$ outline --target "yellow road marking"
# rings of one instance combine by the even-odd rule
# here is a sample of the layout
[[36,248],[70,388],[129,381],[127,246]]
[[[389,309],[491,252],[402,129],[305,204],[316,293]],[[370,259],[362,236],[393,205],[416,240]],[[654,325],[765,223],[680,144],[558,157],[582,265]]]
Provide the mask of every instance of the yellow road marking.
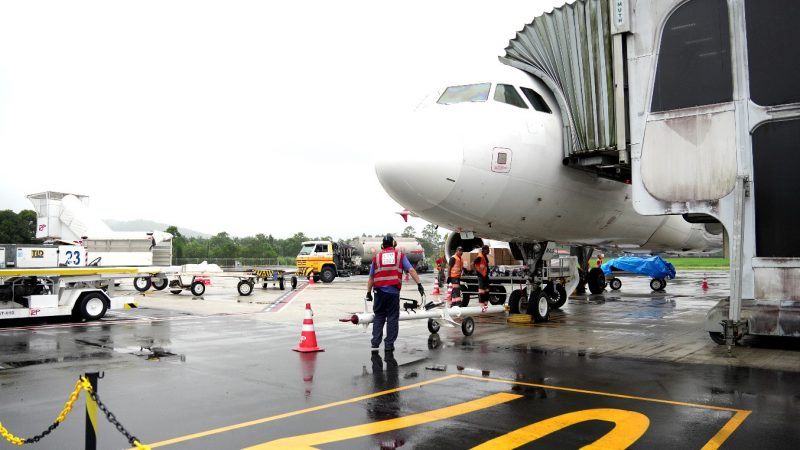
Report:
[[318,445],[347,440],[381,433],[414,426],[445,419],[484,409],[522,397],[522,395],[503,393],[498,393],[479,399],[443,408],[398,418],[320,432],[280,439],[247,448],[246,450],[292,449],[299,450],[317,450],[313,445]]
[[736,413],[716,435],[704,446],[703,445],[702,450],[717,450],[722,444],[738,427],[749,415],[752,412],[741,410]]
[[531,424],[472,448],[474,450],[505,449],[514,449],[575,424],[592,420],[600,420],[614,423],[615,427],[603,436],[582,449],[624,449],[636,442],[648,429],[650,422],[646,416],[637,412],[617,409],[599,408],[568,413]]
[[330,403],[323,405],[285,413],[219,428],[178,437],[154,443],[148,445],[152,448],[161,447],[177,443],[212,435],[256,425],[276,420],[343,405],[396,392],[415,388],[429,384],[439,382],[458,377],[458,374],[454,374],[418,383],[344,400]]
[[705,405],[682,402],[651,398],[595,391],[561,387],[548,385],[531,383],[487,377],[481,377],[468,375],[458,374],[458,378],[464,378],[482,381],[489,381],[534,387],[556,390],[579,393],[605,396],[628,399],[645,401],[675,405],[735,412],[746,412],[749,414],[750,411],[731,408]]

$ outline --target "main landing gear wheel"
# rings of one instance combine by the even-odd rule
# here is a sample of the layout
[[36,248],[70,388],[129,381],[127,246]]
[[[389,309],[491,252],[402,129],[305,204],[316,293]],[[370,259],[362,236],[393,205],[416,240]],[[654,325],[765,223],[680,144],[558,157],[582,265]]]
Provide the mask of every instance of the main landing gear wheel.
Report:
[[654,291],[662,291],[666,286],[666,280],[662,279],[651,279],[650,284],[651,289]]
[[191,291],[194,296],[198,296],[198,297],[203,295],[205,291],[205,286],[204,282],[196,281],[192,283],[191,287]]
[[622,281],[618,278],[613,278],[613,279],[609,281],[609,287],[613,290],[618,290],[620,289],[622,285]]
[[151,279],[152,285],[153,288],[160,291],[166,289],[168,285],[168,280],[165,278],[153,278],[155,279]]
[[148,290],[152,285],[152,280],[148,277],[134,277],[133,284],[135,289],[140,292],[144,292]]
[[245,280],[242,280],[238,283],[237,288],[238,291],[241,296],[248,296],[252,293],[254,285],[249,282],[250,281]]
[[321,272],[320,276],[321,280],[325,283],[331,283],[334,279],[336,275],[336,270],[331,267],[324,267]]
[[475,325],[474,321],[472,317],[466,317],[462,322],[462,333],[466,336],[470,336],[473,334]]
[[292,290],[296,289],[298,281],[297,277],[296,276],[292,276],[291,279],[291,288]]
[[549,296],[549,305],[550,309],[559,309],[566,303],[567,299],[567,295],[566,290],[562,284],[556,284],[555,287],[551,287],[546,290]]
[[431,319],[429,317],[427,326],[430,333],[435,334],[440,330],[440,324],[436,321],[433,319]]
[[97,320],[103,317],[107,309],[105,300],[102,294],[96,292],[92,292],[83,296],[83,298],[77,303],[75,312],[73,311],[76,315],[88,321]]
[[592,294],[598,294],[603,293],[606,287],[606,283],[605,276],[603,272],[600,268],[592,268],[588,274],[588,285],[589,289]]
[[527,311],[527,300],[524,294],[524,290],[519,289],[512,292],[509,297],[509,306],[511,314],[525,314],[526,312],[522,311],[521,308]]
[[548,294],[544,291],[534,291],[531,296],[533,300],[528,303],[529,314],[533,316],[535,322],[545,322],[549,320],[549,311],[550,307],[549,304],[550,300]]

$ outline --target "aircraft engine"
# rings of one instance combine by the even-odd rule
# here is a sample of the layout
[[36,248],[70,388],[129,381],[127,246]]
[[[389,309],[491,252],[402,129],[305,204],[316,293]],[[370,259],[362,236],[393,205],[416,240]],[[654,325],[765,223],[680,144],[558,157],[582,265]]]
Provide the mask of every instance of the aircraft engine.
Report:
[[464,252],[466,253],[478,248],[482,247],[484,243],[482,239],[478,237],[471,239],[462,239],[460,233],[456,232],[451,232],[448,236],[445,243],[445,251],[446,259],[449,260],[452,255],[454,255],[457,247],[461,246]]

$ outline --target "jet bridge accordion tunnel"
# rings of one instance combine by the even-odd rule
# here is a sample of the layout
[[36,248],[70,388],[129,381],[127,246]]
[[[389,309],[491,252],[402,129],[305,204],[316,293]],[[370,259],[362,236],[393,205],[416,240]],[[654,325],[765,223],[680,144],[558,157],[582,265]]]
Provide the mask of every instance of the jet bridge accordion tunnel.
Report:
[[631,182],[630,154],[627,136],[625,77],[625,48],[622,33],[627,30],[617,15],[611,13],[609,0],[577,0],[573,3],[563,6],[536,18],[519,32],[506,49],[506,56],[499,58],[503,63],[522,70],[540,79],[551,89],[559,104],[564,125],[564,164],[568,166],[621,182]]

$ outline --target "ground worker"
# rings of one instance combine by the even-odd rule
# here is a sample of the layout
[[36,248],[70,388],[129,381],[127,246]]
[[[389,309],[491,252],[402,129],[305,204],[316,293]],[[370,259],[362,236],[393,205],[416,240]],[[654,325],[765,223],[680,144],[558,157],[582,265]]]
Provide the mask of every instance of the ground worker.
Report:
[[603,258],[604,255],[603,254],[599,254],[597,257],[596,262],[596,267],[599,268],[602,266]]
[[370,268],[366,297],[368,301],[373,301],[373,288],[375,293],[373,309],[374,316],[371,346],[373,352],[377,352],[383,336],[384,322],[386,326],[386,337],[384,341],[384,351],[389,352],[394,351],[394,343],[398,335],[400,303],[400,293],[404,271],[408,272],[417,284],[420,295],[424,297],[425,292],[417,273],[404,254],[395,249],[396,243],[392,235],[387,234],[383,239],[380,252],[373,258]]
[[489,249],[489,245],[484,245],[478,255],[473,262],[473,266],[478,276],[478,282],[479,302],[483,305],[487,305],[489,301],[489,263],[488,259]]
[[448,306],[461,302],[460,278],[463,268],[463,260],[462,262],[463,248],[458,245],[455,255],[449,259],[449,275],[448,280],[451,290],[451,298],[449,301]]

